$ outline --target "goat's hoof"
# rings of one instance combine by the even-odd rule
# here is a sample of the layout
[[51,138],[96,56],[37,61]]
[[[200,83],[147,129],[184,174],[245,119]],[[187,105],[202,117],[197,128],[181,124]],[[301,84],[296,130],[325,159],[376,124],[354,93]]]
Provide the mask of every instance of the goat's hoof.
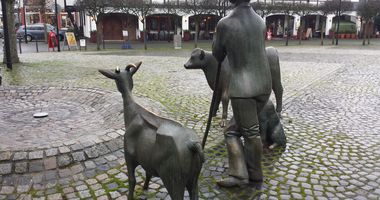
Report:
[[149,186],[149,184],[144,184],[143,186],[143,190],[148,190]]
[[271,150],[277,147],[278,146],[280,146],[276,143],[273,143],[273,144],[269,146],[270,151]]
[[249,181],[246,179],[240,179],[235,177],[229,176],[231,177],[228,177],[219,181],[217,181],[217,184],[221,187],[229,188],[234,187],[243,187],[247,185],[248,185]]
[[222,128],[226,126],[226,120],[224,119],[223,118],[219,124],[221,128],[222,126]]

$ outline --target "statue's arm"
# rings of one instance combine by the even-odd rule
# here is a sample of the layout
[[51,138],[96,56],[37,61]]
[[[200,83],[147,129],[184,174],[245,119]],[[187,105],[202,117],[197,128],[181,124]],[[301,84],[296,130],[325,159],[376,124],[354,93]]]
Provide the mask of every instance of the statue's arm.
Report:
[[212,47],[212,53],[214,57],[219,61],[217,62],[222,62],[224,59],[226,55],[225,46],[223,45],[225,45],[223,41],[224,36],[223,35],[224,31],[225,31],[223,27],[224,27],[222,23],[218,23],[217,27],[216,28],[216,33],[214,36]]

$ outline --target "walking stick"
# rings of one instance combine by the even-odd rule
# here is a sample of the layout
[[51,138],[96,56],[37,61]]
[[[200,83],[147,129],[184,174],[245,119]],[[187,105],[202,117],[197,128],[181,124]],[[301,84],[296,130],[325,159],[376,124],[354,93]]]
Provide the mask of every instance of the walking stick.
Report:
[[206,128],[202,142],[202,149],[204,149],[207,139],[211,124],[213,111],[215,106],[216,106],[216,98],[218,94],[218,88],[219,78],[221,70],[221,63],[223,62],[218,62],[218,66],[216,76],[214,88],[212,99],[209,112],[209,115]]

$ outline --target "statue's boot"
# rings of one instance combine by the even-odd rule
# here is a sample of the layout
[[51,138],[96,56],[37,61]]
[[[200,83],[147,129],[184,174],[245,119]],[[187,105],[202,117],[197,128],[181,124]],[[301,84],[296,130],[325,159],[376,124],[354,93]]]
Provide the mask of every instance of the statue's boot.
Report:
[[244,151],[240,137],[234,136],[236,135],[230,135],[228,132],[225,136],[225,138],[227,146],[228,153],[229,167],[229,177],[228,177],[217,182],[218,185],[222,187],[232,187],[243,186],[248,184],[248,175],[247,166],[245,160]]
[[245,143],[244,148],[246,157],[247,169],[248,167],[249,181],[252,182],[262,182],[263,180],[263,175],[261,163],[262,151],[262,144],[261,139],[259,135],[254,135],[249,137],[245,137]]

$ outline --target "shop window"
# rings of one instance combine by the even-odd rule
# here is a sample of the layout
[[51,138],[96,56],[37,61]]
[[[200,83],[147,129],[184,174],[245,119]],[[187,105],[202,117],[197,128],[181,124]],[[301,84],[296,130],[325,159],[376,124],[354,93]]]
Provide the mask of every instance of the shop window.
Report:
[[156,18],[153,17],[149,20],[151,20],[150,27],[151,30],[157,30],[158,28],[158,22]]

